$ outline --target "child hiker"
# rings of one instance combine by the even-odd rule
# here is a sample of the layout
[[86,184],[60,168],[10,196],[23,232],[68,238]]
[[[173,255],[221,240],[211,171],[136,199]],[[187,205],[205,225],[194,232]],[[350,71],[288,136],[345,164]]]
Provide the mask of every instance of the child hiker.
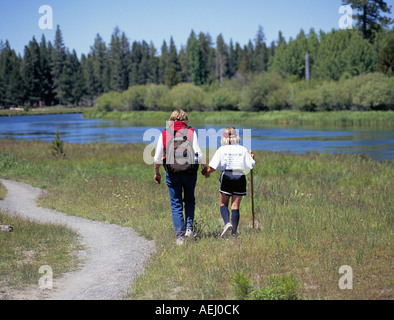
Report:
[[[230,126],[225,129],[221,141],[221,146],[216,152],[210,162],[209,167],[205,175],[207,177],[216,170],[221,169],[220,182],[220,212],[225,224],[221,237],[226,238],[231,235],[237,235],[237,230],[240,217],[239,209],[242,198],[246,193],[246,185],[245,168],[253,169],[255,163],[253,154],[248,152],[245,147],[240,145],[240,137],[237,135],[234,127]],[[232,198],[231,209],[231,223],[230,220],[229,203],[230,197]]]

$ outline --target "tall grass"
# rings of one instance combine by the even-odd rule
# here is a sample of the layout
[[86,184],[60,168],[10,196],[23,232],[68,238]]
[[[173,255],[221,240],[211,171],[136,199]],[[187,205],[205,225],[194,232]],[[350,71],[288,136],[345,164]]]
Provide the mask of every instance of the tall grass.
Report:
[[[288,153],[256,152],[257,162],[254,175],[255,201],[255,214],[259,227],[256,231],[251,229],[251,196],[246,196],[241,204],[240,236],[236,239],[224,240],[219,237],[222,225],[219,209],[218,175],[213,174],[209,180],[199,175],[196,191],[195,229],[199,239],[180,248],[175,245],[167,187],[163,184],[157,186],[153,180],[153,167],[144,164],[142,155],[145,145],[124,145],[105,143],[79,145],[65,144],[66,159],[55,160],[50,156],[50,143],[0,140],[0,162],[12,158],[11,165],[0,167],[0,177],[25,181],[39,187],[47,188],[50,195],[40,200],[40,205],[87,218],[130,226],[146,238],[155,240],[157,249],[145,273],[136,280],[129,297],[135,299],[235,299],[230,280],[238,273],[246,274],[254,288],[266,288],[272,286],[272,277],[291,274],[298,285],[298,297],[306,299],[390,299],[394,297],[392,276],[394,192],[393,161],[375,162],[365,156],[317,154],[293,155]],[[349,264],[353,269],[353,290],[339,290],[339,267]]]

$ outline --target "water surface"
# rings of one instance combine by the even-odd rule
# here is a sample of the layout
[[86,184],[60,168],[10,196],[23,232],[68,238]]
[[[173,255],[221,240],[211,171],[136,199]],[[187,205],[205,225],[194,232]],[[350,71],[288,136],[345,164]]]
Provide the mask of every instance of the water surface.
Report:
[[[250,129],[251,134],[250,147],[255,150],[285,151],[293,153],[320,152],[337,153],[352,153],[365,154],[375,159],[394,159],[394,131],[392,127],[353,126],[285,125],[264,125],[257,127],[244,125],[238,126],[241,137],[249,131],[244,129]],[[162,126],[152,125],[147,124],[143,126],[123,122],[98,119],[84,119],[81,114],[61,114],[57,115],[43,115],[0,117],[0,138],[11,137],[16,139],[52,141],[57,129],[62,139],[66,142],[81,144],[95,142],[135,143],[151,143],[165,127],[165,118]],[[196,125],[190,124],[199,131],[204,129],[219,132],[225,125]],[[148,129],[153,133],[150,140],[144,141],[143,138]],[[209,146],[208,139],[206,145]]]

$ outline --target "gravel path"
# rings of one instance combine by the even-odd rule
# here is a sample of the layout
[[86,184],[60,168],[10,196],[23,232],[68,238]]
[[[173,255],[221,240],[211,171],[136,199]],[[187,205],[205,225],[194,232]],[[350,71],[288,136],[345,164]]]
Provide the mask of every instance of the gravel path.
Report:
[[16,215],[42,223],[61,224],[77,232],[80,236],[81,242],[86,249],[78,253],[85,261],[80,269],[66,274],[53,280],[53,290],[40,290],[37,286],[17,296],[18,299],[78,300],[114,300],[121,299],[130,290],[131,284],[135,279],[142,272],[147,261],[155,249],[154,243],[141,237],[132,229],[115,225],[92,221],[78,217],[71,216],[52,210],[36,207],[36,199],[42,194],[42,190],[25,184],[6,180],[0,180],[8,190],[6,198],[0,202],[0,208],[5,209],[7,213]]

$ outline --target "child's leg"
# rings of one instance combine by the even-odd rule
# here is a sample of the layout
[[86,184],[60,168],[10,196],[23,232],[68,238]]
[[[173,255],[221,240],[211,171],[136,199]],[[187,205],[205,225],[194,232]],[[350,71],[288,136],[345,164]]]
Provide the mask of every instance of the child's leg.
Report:
[[232,212],[231,219],[233,227],[232,233],[235,234],[236,234],[238,225],[239,223],[240,216],[239,213],[239,209],[242,198],[242,196],[233,195],[232,198],[232,203],[231,208]]
[[225,224],[229,223],[230,219],[229,210],[228,208],[230,196],[220,193],[220,211]]

